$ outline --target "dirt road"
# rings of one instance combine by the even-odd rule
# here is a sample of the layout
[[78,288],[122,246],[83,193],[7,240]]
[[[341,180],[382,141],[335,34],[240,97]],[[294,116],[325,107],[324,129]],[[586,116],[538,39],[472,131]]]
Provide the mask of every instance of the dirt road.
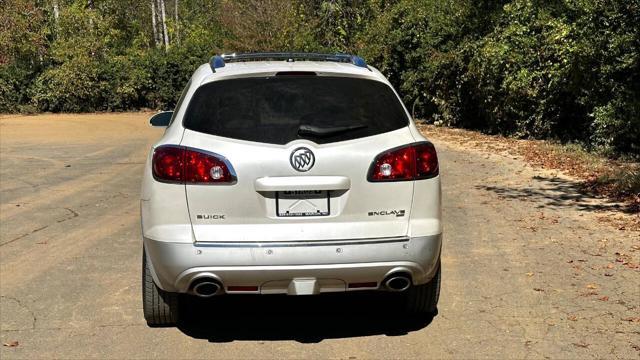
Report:
[[147,127],[147,114],[104,114],[100,115],[50,115],[0,118],[0,341],[7,346],[0,347],[0,358],[257,358],[521,358],[638,358],[640,354],[640,234],[607,220],[621,215],[607,210],[607,204],[579,195],[573,182],[550,171],[533,170],[516,159],[502,155],[473,151],[439,138],[432,139],[439,150],[444,196],[445,242],[443,252],[443,286],[438,316],[405,324],[387,315],[390,303],[374,301],[368,296],[352,296],[232,298],[189,302],[187,319],[176,328],[148,328],[141,315],[140,272],[141,249],[138,198],[145,153],[163,131]]

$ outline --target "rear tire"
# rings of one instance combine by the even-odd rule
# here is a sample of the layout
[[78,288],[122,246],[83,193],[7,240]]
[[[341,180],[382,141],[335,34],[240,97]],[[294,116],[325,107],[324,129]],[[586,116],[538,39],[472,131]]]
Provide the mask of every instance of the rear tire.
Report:
[[143,249],[142,270],[142,283],[143,311],[145,319],[149,326],[162,326],[175,325],[178,320],[179,308],[178,293],[167,292],[157,287],[153,280],[150,267],[146,258],[146,254]]
[[411,286],[404,295],[405,307],[405,312],[409,314],[418,315],[422,315],[429,314],[434,315],[437,310],[437,304],[439,299],[441,280],[441,271],[440,262],[438,262],[437,269],[435,274],[432,280],[425,284]]

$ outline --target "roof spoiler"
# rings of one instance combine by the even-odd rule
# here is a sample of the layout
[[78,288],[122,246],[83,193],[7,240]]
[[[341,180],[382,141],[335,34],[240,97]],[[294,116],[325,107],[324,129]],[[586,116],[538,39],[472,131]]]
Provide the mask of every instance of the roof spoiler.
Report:
[[215,74],[215,69],[224,67],[227,62],[263,61],[274,60],[293,62],[297,60],[316,61],[323,61],[349,63],[359,67],[365,68],[371,71],[368,67],[364,59],[355,55],[338,53],[334,54],[315,53],[277,52],[267,52],[263,53],[239,53],[216,55],[210,59],[210,67]]

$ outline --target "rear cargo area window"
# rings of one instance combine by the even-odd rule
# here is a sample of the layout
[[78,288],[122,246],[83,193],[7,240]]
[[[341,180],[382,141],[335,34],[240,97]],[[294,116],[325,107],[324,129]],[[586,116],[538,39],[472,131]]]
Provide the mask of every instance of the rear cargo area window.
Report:
[[393,131],[408,125],[408,119],[398,98],[389,86],[379,81],[342,77],[330,77],[306,75],[259,77],[216,81],[202,86],[196,92],[189,103],[183,124],[188,129],[213,135],[250,141],[277,144],[285,144],[296,139],[307,139],[320,144],[354,139]]

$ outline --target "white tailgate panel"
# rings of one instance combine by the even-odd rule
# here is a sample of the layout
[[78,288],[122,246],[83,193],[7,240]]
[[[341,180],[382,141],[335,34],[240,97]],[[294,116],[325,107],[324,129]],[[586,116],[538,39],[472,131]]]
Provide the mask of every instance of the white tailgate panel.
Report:
[[[233,140],[186,130],[181,145],[213,152],[225,156],[236,170],[238,181],[233,185],[186,185],[188,205],[196,242],[331,240],[407,236],[414,182],[369,183],[365,178],[374,157],[382,151],[415,141],[406,127],[389,133],[343,142],[320,145],[304,140],[297,140],[286,145],[275,145]],[[277,217],[275,205],[275,192],[269,189],[288,189],[293,190],[331,190],[330,207],[330,216],[306,217]],[[302,146],[311,149],[315,155],[315,164],[308,172],[299,172],[293,169],[289,162],[291,151]],[[370,211],[404,210],[405,216],[386,215],[369,216]]]

